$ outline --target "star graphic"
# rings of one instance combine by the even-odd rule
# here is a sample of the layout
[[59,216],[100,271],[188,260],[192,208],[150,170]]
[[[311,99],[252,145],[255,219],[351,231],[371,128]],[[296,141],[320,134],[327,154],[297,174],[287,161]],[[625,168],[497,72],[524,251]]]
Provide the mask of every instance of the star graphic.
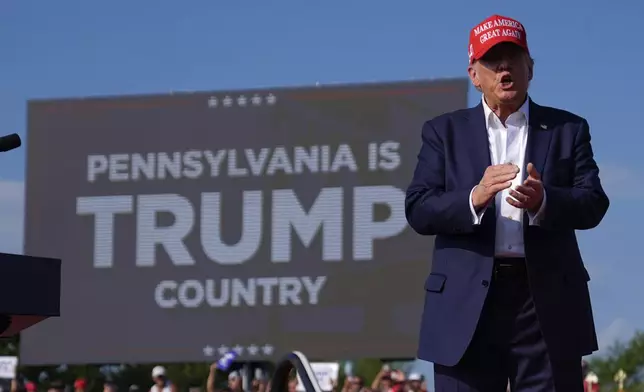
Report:
[[205,345],[207,346],[204,346],[202,350],[203,350],[203,354],[208,357],[213,356],[214,352],[215,351],[213,347],[209,345]]
[[219,354],[219,355],[223,356],[224,355],[229,351],[229,348],[227,346],[223,345],[221,345],[217,350]]
[[266,98],[266,102],[270,105],[272,105],[276,103],[277,98],[271,92]]
[[238,355],[241,355],[243,353],[244,349],[244,347],[239,345],[237,345],[232,348]]
[[213,108],[217,107],[219,102],[217,98],[213,96],[208,99],[208,107]]
[[259,351],[259,347],[253,344],[251,344],[251,345],[247,347],[248,354],[252,356],[257,355],[257,354]]
[[273,346],[269,344],[265,344],[262,348],[263,353],[266,355],[272,355],[273,351],[274,351],[274,347]]
[[233,100],[230,96],[226,96],[223,100],[223,103],[225,107],[230,107],[232,105],[233,101]]
[[261,105],[262,101],[262,98],[258,95],[257,94],[252,97],[251,101],[253,105],[257,106]]
[[247,98],[243,95],[242,95],[238,97],[237,102],[239,106],[246,106],[247,102]]

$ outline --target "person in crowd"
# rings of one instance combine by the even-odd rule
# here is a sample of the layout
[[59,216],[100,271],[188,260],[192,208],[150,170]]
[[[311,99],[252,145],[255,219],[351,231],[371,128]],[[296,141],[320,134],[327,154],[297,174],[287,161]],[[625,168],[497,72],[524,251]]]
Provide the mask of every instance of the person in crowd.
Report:
[[264,375],[259,375],[259,374],[255,376],[251,383],[251,392],[267,392],[268,386],[268,381]]
[[423,392],[422,383],[423,385],[424,380],[424,376],[418,373],[410,373],[408,377],[407,376],[406,391],[404,392]]
[[108,381],[103,384],[103,392],[118,392],[118,387],[114,382]]
[[296,392],[297,390],[298,382],[297,378],[293,378],[295,379],[291,379],[288,384],[288,392]]
[[218,370],[217,366],[217,362],[213,362],[210,366],[206,384],[206,392],[216,392],[216,382],[217,370]]
[[[15,378],[10,381],[9,391],[12,392],[25,392],[26,390],[26,383],[20,378]],[[0,387],[0,392],[5,388]]]
[[[218,363],[215,362],[210,365],[209,373],[206,384],[206,392],[217,392],[216,386],[217,382]],[[227,388],[233,392],[243,392],[242,378],[238,372],[234,371],[228,374],[228,384]]]
[[359,376],[354,375],[352,376],[347,376],[345,379],[341,392],[359,392],[365,385],[364,379],[363,378]]
[[229,388],[234,392],[243,392],[242,378],[238,371],[234,371],[228,374],[228,388]]
[[391,376],[391,370],[390,366],[385,364],[381,368],[374,378],[371,384],[371,389],[375,391],[384,392],[390,392],[393,386],[393,382]]
[[66,387],[65,383],[60,380],[54,380],[49,383],[48,390],[48,392],[65,392],[66,388]]
[[26,383],[25,381],[25,388],[26,392],[35,392],[37,391],[37,387],[36,383],[31,381],[27,381]]
[[582,366],[581,364],[582,370],[582,379],[584,379],[590,371],[589,364],[587,361],[583,360],[582,361]]
[[166,373],[166,369],[162,366],[155,366],[152,371],[152,379],[154,383],[150,388],[150,392],[177,392],[177,388],[168,378]]
[[424,285],[426,295],[419,342],[418,358],[434,363],[435,389],[444,392],[504,392],[509,378],[513,391],[582,391],[581,358],[597,350],[598,346],[588,287],[589,275],[583,264],[575,232],[598,227],[609,207],[609,200],[602,187],[591,144],[589,125],[586,119],[566,111],[536,104],[527,93],[534,74],[534,61],[528,48],[525,28],[518,20],[494,14],[471,29],[468,50],[468,74],[473,86],[483,94],[476,107],[443,114],[425,123],[422,129],[421,146],[412,180],[406,194],[405,209],[408,222],[418,234],[435,236],[430,274]]
[[85,379],[83,378],[79,378],[75,380],[74,385],[74,392],[85,392],[87,388],[87,384]]
[[403,370],[393,370],[391,373],[392,382],[393,382],[392,392],[405,392],[405,387],[407,383],[407,378]]

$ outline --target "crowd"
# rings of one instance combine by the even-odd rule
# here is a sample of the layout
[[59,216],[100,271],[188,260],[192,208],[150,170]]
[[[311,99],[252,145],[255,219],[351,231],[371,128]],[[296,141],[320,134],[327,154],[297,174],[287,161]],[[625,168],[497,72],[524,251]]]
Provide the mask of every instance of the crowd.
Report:
[[337,392],[427,392],[427,385],[423,375],[416,373],[411,373],[407,375],[401,370],[392,369],[386,364],[375,377],[371,383],[367,384],[363,378],[359,376],[346,377],[341,389],[336,389]]
[[[392,369],[385,364],[370,383],[359,375],[351,375],[344,377],[344,381],[341,386],[336,382],[332,382],[333,388],[330,392],[427,392],[427,385],[423,375],[416,373],[411,373],[407,375],[402,370]],[[211,366],[209,376],[207,382],[207,392],[243,392],[240,374],[234,371],[227,374],[228,383],[227,387],[219,390],[216,388],[219,371],[216,363]],[[270,387],[270,379],[257,374],[252,381],[250,386],[251,392],[271,392]],[[298,381],[294,374],[288,385],[288,391],[272,391],[275,392],[294,392],[298,391]]]
[[[417,373],[406,374],[400,370],[392,369],[386,364],[370,382],[360,375],[345,376],[341,386],[336,382],[332,382],[333,389],[327,392],[427,392],[427,386],[423,376]],[[218,369],[218,364],[214,362],[211,366],[206,382],[206,392],[271,392],[271,379],[259,372],[250,383],[249,390],[245,391],[240,373],[236,371],[226,372]],[[56,380],[39,385],[30,381],[22,383],[14,380],[11,384],[10,392],[88,392],[88,384],[86,379],[76,379],[72,386]],[[127,392],[179,392],[178,388],[167,375],[166,370],[163,366],[155,366],[152,371],[150,385],[146,386],[131,385],[127,388]],[[297,377],[293,374],[288,384],[288,391],[278,391],[281,392],[299,392]],[[103,392],[121,392],[118,386],[110,382],[104,382],[103,387]],[[202,392],[200,388],[191,388],[186,392]]]
[[[332,389],[324,392],[428,392],[427,383],[421,374],[412,372],[408,374],[398,369],[393,369],[388,365],[384,365],[370,382],[360,375],[351,375],[345,376],[340,386],[337,382],[331,382]],[[271,379],[261,372],[256,372],[255,376],[250,383],[248,390],[244,390],[241,374],[237,371],[224,371],[218,368],[218,363],[213,363],[210,367],[208,376],[205,385],[205,392],[302,392],[303,388],[298,388],[298,381],[294,374],[290,379],[287,391],[271,391]],[[78,378],[71,386],[56,380],[40,385],[29,381],[22,383],[15,380],[11,382],[10,392],[89,392],[87,380]],[[166,370],[163,366],[156,366],[152,369],[150,384],[146,386],[131,385],[125,389],[129,392],[179,392],[180,388],[177,387],[167,375]],[[103,392],[121,392],[118,386],[110,382],[105,382],[102,386]],[[588,362],[583,361],[582,365],[584,376],[589,372]],[[188,388],[185,392],[203,392],[201,388]],[[585,388],[590,391],[598,390],[599,384]]]

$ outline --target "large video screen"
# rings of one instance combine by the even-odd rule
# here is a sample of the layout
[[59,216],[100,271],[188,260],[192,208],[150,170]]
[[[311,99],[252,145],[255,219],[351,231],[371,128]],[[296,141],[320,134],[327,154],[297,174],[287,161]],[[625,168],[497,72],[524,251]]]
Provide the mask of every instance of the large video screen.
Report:
[[25,254],[62,258],[61,316],[28,329],[21,338],[21,364],[140,363],[210,361],[233,349],[245,360],[271,360],[295,348],[314,359],[415,356],[424,294],[423,285],[431,264],[432,237],[421,237],[408,227],[404,212],[404,193],[412,175],[421,142],[422,123],[436,115],[467,106],[467,79],[444,80],[78,99],[29,101],[28,112]]

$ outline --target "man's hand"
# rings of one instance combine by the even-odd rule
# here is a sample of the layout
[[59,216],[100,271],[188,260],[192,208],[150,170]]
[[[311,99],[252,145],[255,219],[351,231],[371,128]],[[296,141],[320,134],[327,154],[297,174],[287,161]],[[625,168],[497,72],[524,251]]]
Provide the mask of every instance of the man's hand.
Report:
[[479,184],[472,193],[472,204],[477,211],[486,206],[495,196],[499,192],[510,187],[511,185],[511,181],[516,177],[519,172],[519,168],[516,165],[507,163],[507,164],[494,165],[487,168]]
[[532,163],[528,163],[527,168],[528,176],[522,185],[517,186],[515,190],[510,190],[509,193],[512,197],[505,198],[508,203],[517,208],[528,210],[533,213],[537,213],[541,206],[543,199],[543,185],[541,181],[541,177]]

